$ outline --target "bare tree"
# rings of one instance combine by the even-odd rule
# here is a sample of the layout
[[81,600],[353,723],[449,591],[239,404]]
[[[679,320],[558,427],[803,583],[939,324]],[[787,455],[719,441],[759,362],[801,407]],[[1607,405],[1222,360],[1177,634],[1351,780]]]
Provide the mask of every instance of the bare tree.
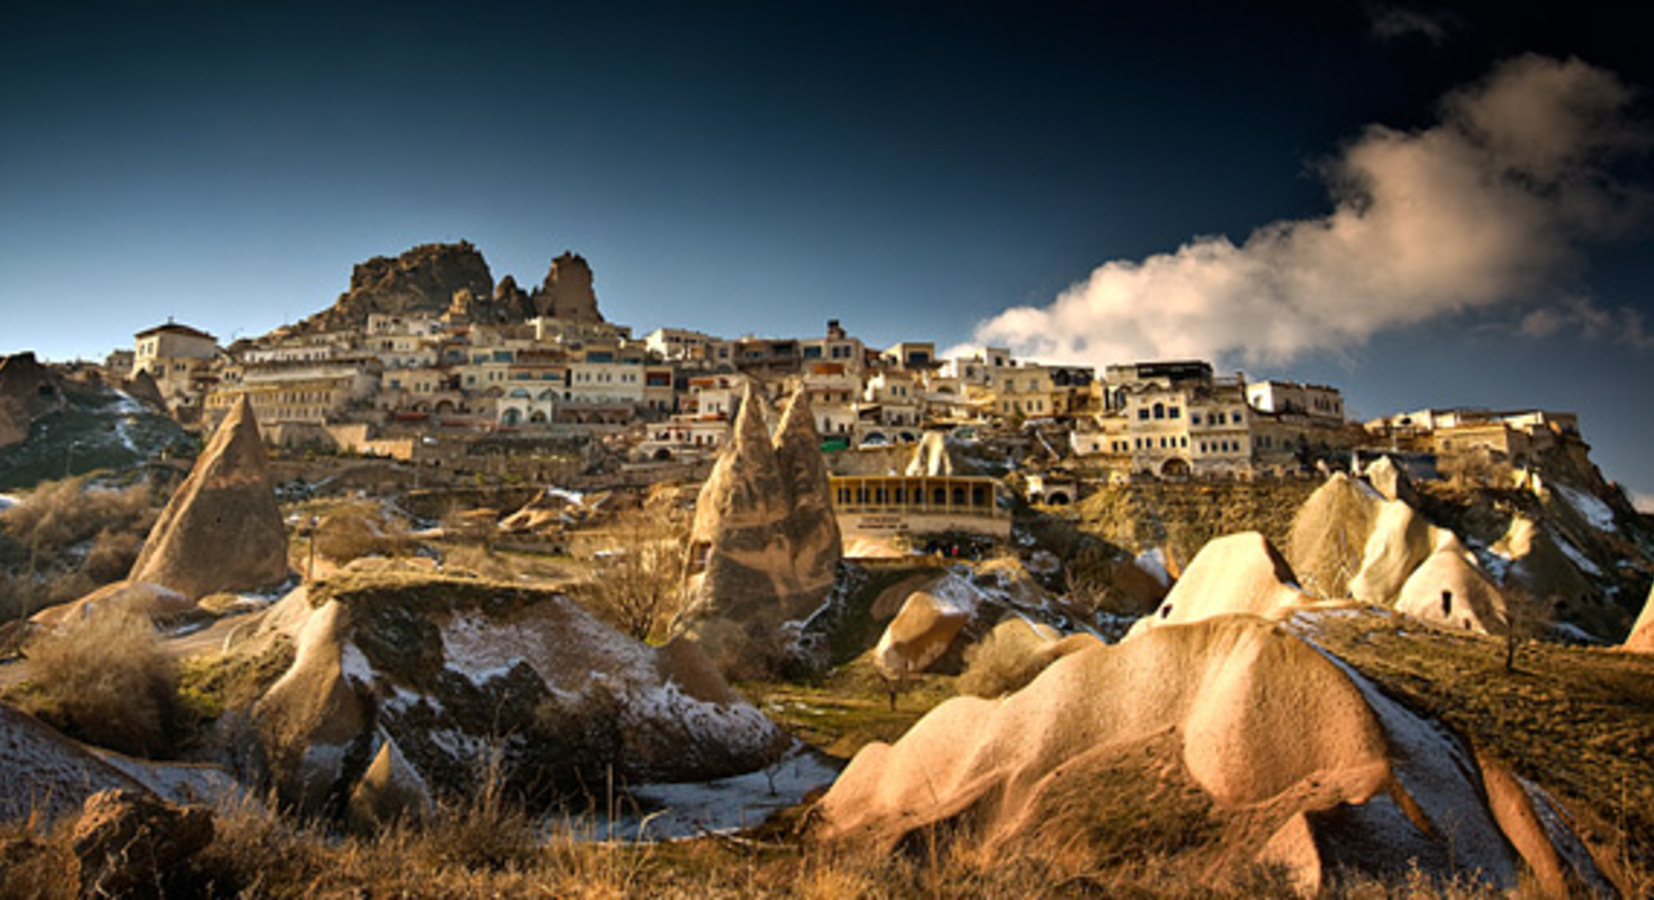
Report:
[[591,610],[639,641],[670,629],[685,600],[682,579],[686,555],[686,529],[680,518],[657,510],[645,509],[620,514],[609,529],[605,548],[594,554],[592,578],[581,593]]

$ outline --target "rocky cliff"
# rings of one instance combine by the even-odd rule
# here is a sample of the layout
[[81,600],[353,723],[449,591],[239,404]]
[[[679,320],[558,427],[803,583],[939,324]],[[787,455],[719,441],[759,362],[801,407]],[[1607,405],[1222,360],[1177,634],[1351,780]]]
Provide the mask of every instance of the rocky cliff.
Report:
[[38,363],[33,353],[26,352],[0,358],[0,447],[20,443],[28,437],[32,422],[42,415],[61,406],[63,402],[62,390],[54,373]]
[[320,331],[361,327],[372,313],[453,312],[478,325],[519,323],[540,315],[587,322],[600,322],[591,268],[583,258],[567,251],[553,260],[544,281],[531,293],[523,291],[511,275],[503,276],[497,285],[483,256],[472,243],[462,241],[452,244],[433,243],[417,246],[394,258],[378,256],[354,266],[349,289],[330,307],[299,324],[302,330]]

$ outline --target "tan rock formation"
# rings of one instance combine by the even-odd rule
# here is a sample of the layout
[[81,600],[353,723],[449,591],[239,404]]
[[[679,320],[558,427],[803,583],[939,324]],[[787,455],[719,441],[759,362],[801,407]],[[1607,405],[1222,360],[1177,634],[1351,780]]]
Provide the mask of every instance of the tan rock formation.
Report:
[[590,266],[584,258],[571,252],[566,252],[553,260],[544,281],[531,295],[530,302],[538,315],[579,322],[603,322],[593,287],[593,276]]
[[[402,573],[371,577],[358,573],[336,584],[321,583],[297,603],[285,599],[272,608],[266,624],[292,635],[297,653],[291,666],[254,706],[253,714],[280,798],[307,811],[350,809],[361,820],[381,820],[438,796],[454,796],[474,788],[479,758],[498,753],[505,785],[531,799],[555,799],[576,794],[609,776],[634,781],[711,779],[753,770],[770,762],[789,743],[786,735],[732,691],[692,643],[656,649],[621,635],[560,593],[481,581]],[[257,653],[261,642],[250,639],[247,652]]]
[[1360,570],[1350,582],[1350,595],[1363,602],[1383,606],[1392,606],[1411,572],[1427,559],[1437,544],[1438,532],[1415,510],[1403,501],[1390,500],[1383,503],[1364,548]]
[[1295,516],[1286,551],[1287,558],[1305,590],[1318,597],[1337,598],[1350,596],[1349,582],[1360,572],[1362,557],[1382,503],[1382,498],[1365,484],[1342,473],[1337,473],[1330,478],[1305,501]]
[[766,404],[749,386],[729,441],[700,493],[691,538],[691,560],[689,633],[700,641],[725,674],[751,675],[773,673],[787,656],[783,624],[806,616],[818,607],[834,583],[843,548],[806,392],[794,394],[772,438],[766,425]]
[[1299,639],[1261,619],[1233,616],[1158,628],[1120,645],[1097,645],[1057,660],[1025,688],[998,701],[957,698],[935,708],[894,745],[871,744],[860,752],[820,803],[816,839],[888,849],[939,824],[939,840],[969,840],[981,864],[1057,849],[1068,866],[1133,851],[1164,822],[1188,843],[1191,822],[1199,824],[1193,847],[1183,845],[1217,879],[1227,866],[1265,859],[1287,863],[1305,888],[1319,888],[1323,873],[1346,869],[1404,874],[1412,865],[1437,878],[1475,871],[1498,890],[1515,887],[1517,866],[1462,744],[1414,716]]
[[44,626],[55,627],[76,623],[107,611],[119,609],[147,617],[158,622],[174,621],[200,612],[192,599],[179,592],[160,585],[122,580],[105,586],[75,601],[42,610],[31,617],[31,621]]
[[961,631],[971,621],[974,611],[921,590],[909,595],[897,615],[886,628],[874,651],[874,659],[878,668],[886,677],[897,679],[922,672],[945,654]]
[[1312,604],[1312,600],[1297,589],[1295,575],[1285,559],[1258,532],[1244,532],[1211,540],[1202,548],[1154,613],[1138,621],[1131,631],[1133,635],[1164,624],[1184,624],[1232,614],[1244,614],[1271,619],[1281,619]]
[[286,532],[268,473],[266,452],[250,405],[244,396],[222,423],[159,518],[129,576],[129,580],[162,585],[195,599],[220,591],[254,590],[278,585],[288,577]]
[[1364,474],[1368,481],[1378,493],[1388,500],[1401,500],[1410,503],[1415,503],[1415,496],[1409,476],[1388,456],[1384,456],[1368,465]]
[[0,448],[19,443],[28,437],[33,421],[47,412],[60,407],[63,403],[62,392],[55,375],[47,368],[39,364],[32,352],[25,352],[0,358]]
[[1508,624],[1508,605],[1505,597],[1480,569],[1458,539],[1448,536],[1408,577],[1396,600],[1395,609],[1405,615],[1443,627],[1496,635],[1506,634]]

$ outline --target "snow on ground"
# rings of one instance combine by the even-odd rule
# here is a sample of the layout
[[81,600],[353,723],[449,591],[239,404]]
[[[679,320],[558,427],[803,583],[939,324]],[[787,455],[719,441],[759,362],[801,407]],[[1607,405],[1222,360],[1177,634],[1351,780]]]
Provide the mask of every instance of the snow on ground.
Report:
[[1139,554],[1135,558],[1134,563],[1137,567],[1154,578],[1163,586],[1170,587],[1171,579],[1166,563],[1164,551],[1157,547]]
[[14,495],[0,494],[0,512],[18,504],[21,500]]
[[586,501],[586,495],[580,492],[558,487],[548,487],[545,492],[545,496],[560,499],[575,505],[584,506]]
[[510,671],[532,648],[518,645],[510,639],[516,630],[499,628],[481,614],[473,612],[457,615],[441,628],[445,667],[460,674],[477,684],[481,685]]
[[152,762],[97,748],[87,748],[112,766],[141,784],[166,801],[181,804],[213,804],[243,800],[248,796],[247,791],[226,772],[217,766],[202,764]]
[[[1502,833],[1488,815],[1472,774],[1478,771],[1465,746],[1436,724],[1421,718],[1390,698],[1348,663],[1323,648],[1301,629],[1295,629],[1302,639],[1350,677],[1380,721],[1390,747],[1395,778],[1429,818],[1453,852],[1455,866],[1477,871],[1500,889],[1516,888],[1516,868]],[[1390,846],[1401,847],[1413,842],[1406,830],[1413,827],[1405,818],[1398,821],[1381,803],[1372,802],[1350,809],[1359,818],[1373,817],[1372,827],[1391,833]],[[1299,616],[1296,621],[1314,618]]]
[[1594,496],[1562,484],[1550,484],[1551,489],[1562,496],[1568,504],[1581,514],[1592,527],[1600,531],[1609,532],[1617,532],[1613,511],[1606,503]]
[[951,572],[928,587],[927,592],[940,601],[942,605],[956,612],[973,616],[978,606],[986,597],[985,593],[965,577],[961,577],[958,573]]
[[1515,777],[1528,797],[1548,839],[1581,882],[1589,887],[1591,897],[1616,898],[1620,894],[1603,875],[1589,851],[1578,837],[1574,827],[1567,814],[1541,786],[1520,777]]
[[1553,539],[1557,546],[1570,560],[1577,568],[1591,575],[1600,577],[1602,573],[1600,568],[1581,551],[1570,542],[1559,535],[1552,534]]
[[643,807],[618,815],[611,823],[595,816],[589,837],[599,840],[627,840],[658,841],[697,836],[703,832],[726,833],[758,825],[778,811],[799,804],[809,791],[832,784],[839,772],[824,756],[796,744],[793,751],[780,762],[764,770],[707,782],[675,784],[647,784],[634,787],[628,792]]
[[674,723],[698,743],[723,746],[742,753],[759,752],[777,738],[777,726],[755,707],[746,703],[721,704],[700,700],[684,694],[675,682],[669,681],[663,686],[637,689],[626,698],[620,716],[631,722],[634,730],[643,731],[653,725]]

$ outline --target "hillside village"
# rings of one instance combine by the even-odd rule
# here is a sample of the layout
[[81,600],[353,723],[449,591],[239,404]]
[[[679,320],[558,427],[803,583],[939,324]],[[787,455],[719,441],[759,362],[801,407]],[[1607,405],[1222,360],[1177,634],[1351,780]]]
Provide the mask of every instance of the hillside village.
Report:
[[797,386],[808,392],[824,451],[916,444],[927,431],[1023,430],[1039,436],[1033,462],[1059,469],[1054,490],[1037,480],[1032,490],[1054,504],[1078,500],[1084,483],[1100,479],[1283,476],[1327,465],[1346,469],[1352,454],[1389,453],[1427,477],[1438,459],[1477,453],[1522,469],[1551,453],[1584,461],[1587,449],[1573,413],[1544,410],[1425,409],[1352,424],[1336,387],[1225,375],[1203,361],[1120,361],[1098,369],[1016,359],[1004,348],[984,347],[954,358],[939,357],[934,342],[918,340],[871,348],[835,319],[818,336],[725,338],[664,326],[639,337],[600,313],[591,268],[580,256],[566,253],[554,260],[541,286],[526,294],[509,275],[495,285],[475,247],[429,245],[360,265],[337,305],[303,322],[225,346],[201,330],[172,321],[138,332],[133,349],[111,352],[104,369],[117,382],[145,375],[174,418],[210,430],[245,396],[271,446],[383,456],[440,468],[486,452],[524,454],[568,440],[599,441],[629,463],[708,460],[727,440],[745,385],[755,384],[773,399]]
[[24,353],[0,361],[0,465],[18,473],[0,513],[0,804],[0,858],[28,897],[142,891],[178,895],[1181,896],[1647,896],[1654,888],[1654,527],[1592,463],[1576,416],[1553,410],[1426,409],[1351,423],[1338,388],[1225,374],[1202,360],[1117,361],[1096,369],[1019,360],[997,347],[945,359],[925,340],[870,348],[837,320],[811,338],[725,338],[665,327],[640,337],[602,317],[588,263],[563,253],[532,291],[492,276],[475,247],[431,244],[359,265],[337,303],[300,322],[230,344],[182,322],[149,327],[103,362],[45,366]]

